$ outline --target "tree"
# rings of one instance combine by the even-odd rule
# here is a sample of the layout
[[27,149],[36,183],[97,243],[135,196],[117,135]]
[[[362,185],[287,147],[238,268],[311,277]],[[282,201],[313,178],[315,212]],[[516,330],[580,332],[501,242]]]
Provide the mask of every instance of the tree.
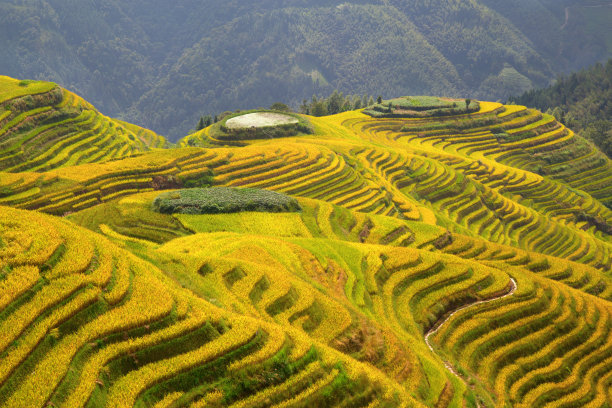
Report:
[[377,98],[377,103],[380,104],[382,103],[382,97],[380,94]]
[[323,101],[316,101],[312,106],[311,114],[314,116],[324,116],[328,115],[328,113],[327,104]]
[[197,125],[196,126],[196,131],[199,131],[205,128],[206,127],[204,117],[200,117],[200,118]]
[[546,113],[555,117],[555,119],[563,124],[565,124],[565,114],[564,110],[557,106],[553,109],[547,109]]
[[471,103],[471,99],[470,98],[466,98],[465,100],[466,106],[466,111],[469,110],[469,107]]
[[299,108],[299,112],[303,114],[309,114],[309,110],[310,110],[308,102],[306,99],[303,99],[301,104]]
[[591,140],[606,154],[610,157],[612,157],[612,122],[605,120],[598,120],[598,121],[591,123],[587,128],[585,132],[585,136]]
[[344,104],[342,107],[341,111],[344,112],[352,110],[353,106],[349,97],[347,97],[344,102]]
[[353,109],[356,110],[361,109],[362,105],[362,101],[361,97],[357,96],[355,96],[353,103]]
[[278,101],[270,106],[270,109],[273,110],[285,112],[291,112],[291,108],[287,105]]
[[204,118],[204,123],[205,127],[212,125],[213,121],[213,117],[212,119],[211,115],[206,115]]
[[367,93],[362,96],[361,105],[361,106],[365,108],[365,107],[369,106],[369,100],[371,100],[371,97],[368,97]]
[[328,100],[327,109],[330,115],[331,114],[336,114],[340,112],[344,104],[344,98],[342,93],[339,93],[336,89],[329,98]]

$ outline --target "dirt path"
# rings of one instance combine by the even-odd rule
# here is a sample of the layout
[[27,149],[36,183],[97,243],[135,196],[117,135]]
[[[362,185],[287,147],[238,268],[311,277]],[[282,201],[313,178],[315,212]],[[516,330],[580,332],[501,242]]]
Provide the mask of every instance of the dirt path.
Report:
[[[513,295],[517,288],[517,284],[515,280],[511,277],[511,286],[510,290],[506,294],[496,297],[489,299],[476,302],[459,308],[450,314],[444,319],[440,321],[436,324],[426,333],[424,337],[425,341],[431,352],[436,353],[433,347],[430,342],[429,338],[440,330],[441,327],[452,317],[457,313],[468,308],[483,304],[488,303],[502,299]],[[463,381],[463,378],[459,375],[451,364],[447,361],[441,358],[446,368],[454,375]]]
[[570,7],[566,7],[565,10],[565,21],[563,25],[562,25],[560,29],[563,30],[567,25],[569,20],[570,12],[569,13]]

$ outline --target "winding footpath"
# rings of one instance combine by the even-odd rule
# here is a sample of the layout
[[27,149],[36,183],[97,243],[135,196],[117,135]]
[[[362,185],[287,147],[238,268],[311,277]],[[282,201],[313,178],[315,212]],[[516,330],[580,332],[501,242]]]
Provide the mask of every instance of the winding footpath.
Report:
[[[510,278],[511,284],[511,288],[506,294],[496,297],[472,303],[465,306],[459,308],[450,314],[444,319],[439,322],[435,325],[425,334],[424,338],[427,345],[432,353],[437,354],[431,344],[429,339],[433,335],[438,332],[443,325],[452,317],[459,312],[468,308],[475,307],[475,306],[495,301],[500,300],[513,295],[517,288],[517,282],[512,278]],[[450,372],[463,381],[463,380],[450,363],[440,357],[445,366]]]

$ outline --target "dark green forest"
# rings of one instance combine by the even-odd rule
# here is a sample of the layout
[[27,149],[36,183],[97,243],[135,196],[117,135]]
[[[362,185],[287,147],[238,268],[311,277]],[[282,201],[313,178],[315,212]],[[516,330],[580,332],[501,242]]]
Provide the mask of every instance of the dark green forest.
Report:
[[591,67],[569,75],[559,77],[555,84],[543,89],[529,91],[518,97],[511,97],[510,101],[519,104],[537,108],[541,110],[547,110],[566,125],[591,140],[604,152],[612,158],[612,58],[605,64],[599,63]]
[[604,5],[610,1],[544,0],[477,0],[473,1],[429,0],[261,0],[256,2],[209,0],[3,0],[0,4],[0,73],[14,77],[51,80],[87,98],[104,113],[144,125],[174,140],[187,133],[202,115],[219,113],[229,109],[251,109],[282,101],[298,109],[302,101],[316,95],[330,95],[335,88],[347,95],[383,95],[386,99],[403,95],[433,95],[496,100],[546,85],[559,74],[576,70],[612,56],[612,7]]

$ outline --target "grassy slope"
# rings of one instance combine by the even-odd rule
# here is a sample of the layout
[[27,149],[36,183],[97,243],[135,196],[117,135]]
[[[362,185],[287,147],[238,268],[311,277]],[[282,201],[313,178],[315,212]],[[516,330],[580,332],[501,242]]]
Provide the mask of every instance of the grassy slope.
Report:
[[[609,406],[612,303],[610,212],[610,163],[596,149],[547,116],[519,107],[481,102],[480,112],[453,117],[418,119],[374,119],[355,111],[311,120],[315,134],[279,140],[246,141],[244,146],[186,147],[155,151],[117,161],[85,164],[38,173],[0,173],[0,204],[55,214],[73,213],[63,220],[35,212],[0,207],[0,323],[8,334],[1,345],[0,398],[11,406],[38,405],[76,406],[89,400],[89,406],[182,406],[192,403],[209,406],[270,406],[478,406]],[[257,187],[280,191],[298,198],[302,213],[249,213],[173,216],[152,212],[152,202],[161,191],[212,182],[217,185]],[[437,323],[445,322],[429,338],[434,350],[429,349],[423,337]]]

